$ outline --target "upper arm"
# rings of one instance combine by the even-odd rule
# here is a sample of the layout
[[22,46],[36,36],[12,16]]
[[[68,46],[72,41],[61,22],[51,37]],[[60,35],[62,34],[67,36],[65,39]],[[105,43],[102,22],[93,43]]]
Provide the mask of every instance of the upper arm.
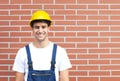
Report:
[[16,81],[24,81],[24,73],[16,72]]
[[60,81],[69,81],[69,71],[67,70],[62,70],[64,71],[60,71]]

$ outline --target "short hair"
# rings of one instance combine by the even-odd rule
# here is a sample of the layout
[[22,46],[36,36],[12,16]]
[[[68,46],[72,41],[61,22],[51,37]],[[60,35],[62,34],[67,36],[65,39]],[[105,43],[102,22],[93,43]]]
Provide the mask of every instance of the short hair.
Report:
[[38,19],[39,20],[34,20],[30,22],[30,26],[33,28],[34,23],[39,23],[37,22],[46,23],[49,27],[51,25],[51,21],[50,20]]

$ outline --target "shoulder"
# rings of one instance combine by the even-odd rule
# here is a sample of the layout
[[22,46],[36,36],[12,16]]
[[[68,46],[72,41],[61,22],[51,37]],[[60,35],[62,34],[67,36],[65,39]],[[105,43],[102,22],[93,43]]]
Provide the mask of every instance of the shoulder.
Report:
[[26,46],[31,44],[28,44],[18,50],[17,55],[16,56],[20,58],[22,58],[26,57]]
[[54,44],[58,45],[57,46],[57,51],[64,52],[66,51],[65,48],[61,47],[59,44],[53,43]]

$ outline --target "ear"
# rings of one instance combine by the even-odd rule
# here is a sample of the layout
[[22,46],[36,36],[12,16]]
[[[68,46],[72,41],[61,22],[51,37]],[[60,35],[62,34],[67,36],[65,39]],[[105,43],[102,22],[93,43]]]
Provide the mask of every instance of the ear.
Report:
[[49,25],[48,30],[49,32],[51,27]]

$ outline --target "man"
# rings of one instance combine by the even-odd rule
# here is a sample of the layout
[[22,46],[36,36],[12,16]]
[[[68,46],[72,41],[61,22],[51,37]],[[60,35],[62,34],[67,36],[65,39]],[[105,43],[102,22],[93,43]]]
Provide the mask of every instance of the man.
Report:
[[[30,26],[31,26],[34,38],[34,41],[28,44],[31,56],[33,70],[41,71],[46,70],[44,71],[49,70],[50,70],[50,67],[52,67],[51,61],[53,48],[54,43],[49,40],[48,37],[48,33],[50,29],[51,24],[52,22],[50,17],[49,14],[42,10],[39,10],[35,12],[32,16],[30,22]],[[55,77],[54,81],[59,81],[59,77],[60,79],[60,81],[69,81],[69,74],[68,69],[72,67],[66,52],[63,48],[57,45],[56,54],[56,60],[54,68],[55,70]],[[16,71],[16,81],[30,81],[28,80],[29,78],[29,74],[31,78],[32,78],[32,74],[30,75],[29,68],[30,70],[30,65],[28,63],[29,60],[28,59],[26,46],[20,49],[19,50],[16,56],[15,61],[13,66],[13,70]],[[38,81],[42,81],[44,80],[40,80]],[[30,80],[33,81],[35,80]]]

